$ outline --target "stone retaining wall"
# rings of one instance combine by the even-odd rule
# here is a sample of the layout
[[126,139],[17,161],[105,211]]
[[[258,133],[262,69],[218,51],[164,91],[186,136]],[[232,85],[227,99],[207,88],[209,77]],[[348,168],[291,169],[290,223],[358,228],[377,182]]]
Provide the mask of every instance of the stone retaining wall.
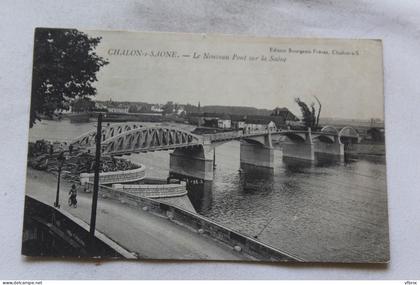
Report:
[[227,228],[205,217],[171,205],[166,204],[150,199],[138,196],[105,186],[101,185],[99,190],[102,197],[110,198],[141,210],[148,211],[156,215],[167,218],[176,223],[197,232],[197,233],[211,238],[230,247],[235,250],[255,259],[265,261],[304,261],[288,253],[274,248],[259,241]]
[[[110,184],[121,183],[136,182],[144,179],[146,175],[146,168],[144,165],[140,165],[140,167],[135,169],[119,171],[111,172],[101,172],[99,175],[99,184]],[[85,185],[87,183],[93,183],[94,179],[94,173],[80,173],[80,181],[81,185]]]
[[113,189],[127,193],[133,194],[141,197],[156,198],[164,198],[184,196],[187,195],[186,184],[184,181],[179,184],[152,184],[148,185],[144,184],[113,184],[112,187]]

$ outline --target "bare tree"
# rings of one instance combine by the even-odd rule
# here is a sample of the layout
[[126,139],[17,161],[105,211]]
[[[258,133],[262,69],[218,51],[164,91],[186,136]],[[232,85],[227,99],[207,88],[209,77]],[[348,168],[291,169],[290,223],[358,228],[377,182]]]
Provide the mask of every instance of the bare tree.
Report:
[[321,104],[319,99],[315,96],[314,96],[317,101],[319,106],[318,108],[318,112],[316,112],[315,103],[312,102],[309,106],[299,98],[295,98],[295,101],[299,106],[301,110],[302,114],[302,120],[307,128],[317,129],[319,125],[319,119],[322,105]]
[[317,101],[319,106],[318,109],[318,113],[316,119],[316,128],[320,127],[319,126],[319,120],[321,111],[322,105],[320,101],[317,97],[318,96],[314,96],[316,100]]

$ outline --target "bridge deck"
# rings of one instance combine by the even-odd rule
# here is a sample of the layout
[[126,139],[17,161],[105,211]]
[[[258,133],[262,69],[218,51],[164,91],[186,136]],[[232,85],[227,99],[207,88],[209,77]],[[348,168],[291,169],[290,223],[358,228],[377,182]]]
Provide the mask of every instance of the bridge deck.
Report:
[[[231,140],[235,140],[243,138],[248,138],[260,136],[269,134],[269,132],[264,130],[265,131],[258,131],[250,133],[243,133],[243,131],[236,131],[220,133],[212,134],[208,134],[202,135],[203,138],[212,142],[224,141]],[[271,135],[285,135],[290,133],[303,134],[308,133],[308,131],[300,130],[281,130],[275,131],[270,132]],[[338,135],[336,133],[326,132],[320,132],[316,131],[310,133],[315,136],[321,135],[336,136]],[[342,137],[355,138],[359,138],[356,136],[342,135]]]

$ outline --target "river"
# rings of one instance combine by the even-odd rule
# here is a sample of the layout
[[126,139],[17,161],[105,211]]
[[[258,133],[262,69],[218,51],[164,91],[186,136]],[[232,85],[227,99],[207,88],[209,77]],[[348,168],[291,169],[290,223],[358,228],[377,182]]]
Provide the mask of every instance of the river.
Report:
[[[190,195],[191,200],[199,213],[228,227],[250,236],[279,249],[289,252],[303,259],[313,261],[352,262],[384,261],[388,259],[388,223],[385,157],[349,159],[345,162],[321,161],[314,163],[305,163],[293,161],[283,161],[280,149],[275,151],[275,169],[251,169],[240,164],[239,149],[239,142],[233,141],[216,147],[216,167],[214,171],[214,180]],[[58,121],[43,121],[37,124],[30,130],[29,137],[30,141],[43,138],[49,140],[69,140],[94,127],[94,123],[71,124],[68,120]],[[126,157],[134,162],[141,163],[147,167],[147,175],[151,177],[167,178],[169,174],[169,151],[161,151],[152,153],[136,154]]]

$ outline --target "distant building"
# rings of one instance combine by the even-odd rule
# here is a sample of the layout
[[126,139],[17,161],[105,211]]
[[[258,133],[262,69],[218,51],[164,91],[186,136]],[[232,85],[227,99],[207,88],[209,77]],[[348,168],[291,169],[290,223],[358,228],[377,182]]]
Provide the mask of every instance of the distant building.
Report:
[[231,122],[230,123],[230,118],[229,116],[225,114],[211,113],[203,113],[201,114],[202,124],[203,126],[213,128],[219,128],[223,129],[230,128]]
[[281,108],[277,107],[272,112],[270,116],[266,115],[238,115],[234,114],[201,112],[187,114],[187,118],[190,124],[210,128],[245,130],[249,132],[261,130],[275,130],[279,128],[284,128],[294,122],[299,121],[297,117],[286,108]]
[[275,131],[282,126],[285,125],[285,121],[283,117],[281,116],[275,117],[277,116],[267,116],[249,115],[251,116],[246,116],[245,123],[245,130],[247,133],[251,132],[268,130]]
[[205,127],[212,128],[218,128],[218,122],[219,114],[215,113],[202,113],[201,115],[200,113],[199,124]]
[[284,124],[287,125],[293,124],[295,122],[299,121],[299,117],[298,119],[293,113],[288,110],[288,108],[284,108],[276,107],[271,114],[271,116],[280,117],[282,117],[284,121]]
[[95,102],[95,108],[100,109],[107,109],[106,105],[105,105],[101,103]]
[[218,128],[225,129],[230,129],[231,127],[231,119],[229,115],[225,114],[223,114],[217,118],[217,122]]
[[153,112],[157,112],[162,113],[163,111],[163,110],[161,105],[154,105],[151,107],[151,111]]
[[231,121],[231,125],[232,129],[238,130],[242,130],[245,129],[246,125],[245,120],[246,122],[246,116],[242,115],[230,115]]
[[191,113],[189,114],[188,115],[188,119],[189,123],[194,124],[200,126],[211,128],[230,129],[232,128],[232,123],[229,115],[225,114],[211,113]]
[[180,106],[178,106],[178,108],[176,110],[176,114],[179,116],[183,114],[185,114],[185,112],[186,112],[184,107]]

